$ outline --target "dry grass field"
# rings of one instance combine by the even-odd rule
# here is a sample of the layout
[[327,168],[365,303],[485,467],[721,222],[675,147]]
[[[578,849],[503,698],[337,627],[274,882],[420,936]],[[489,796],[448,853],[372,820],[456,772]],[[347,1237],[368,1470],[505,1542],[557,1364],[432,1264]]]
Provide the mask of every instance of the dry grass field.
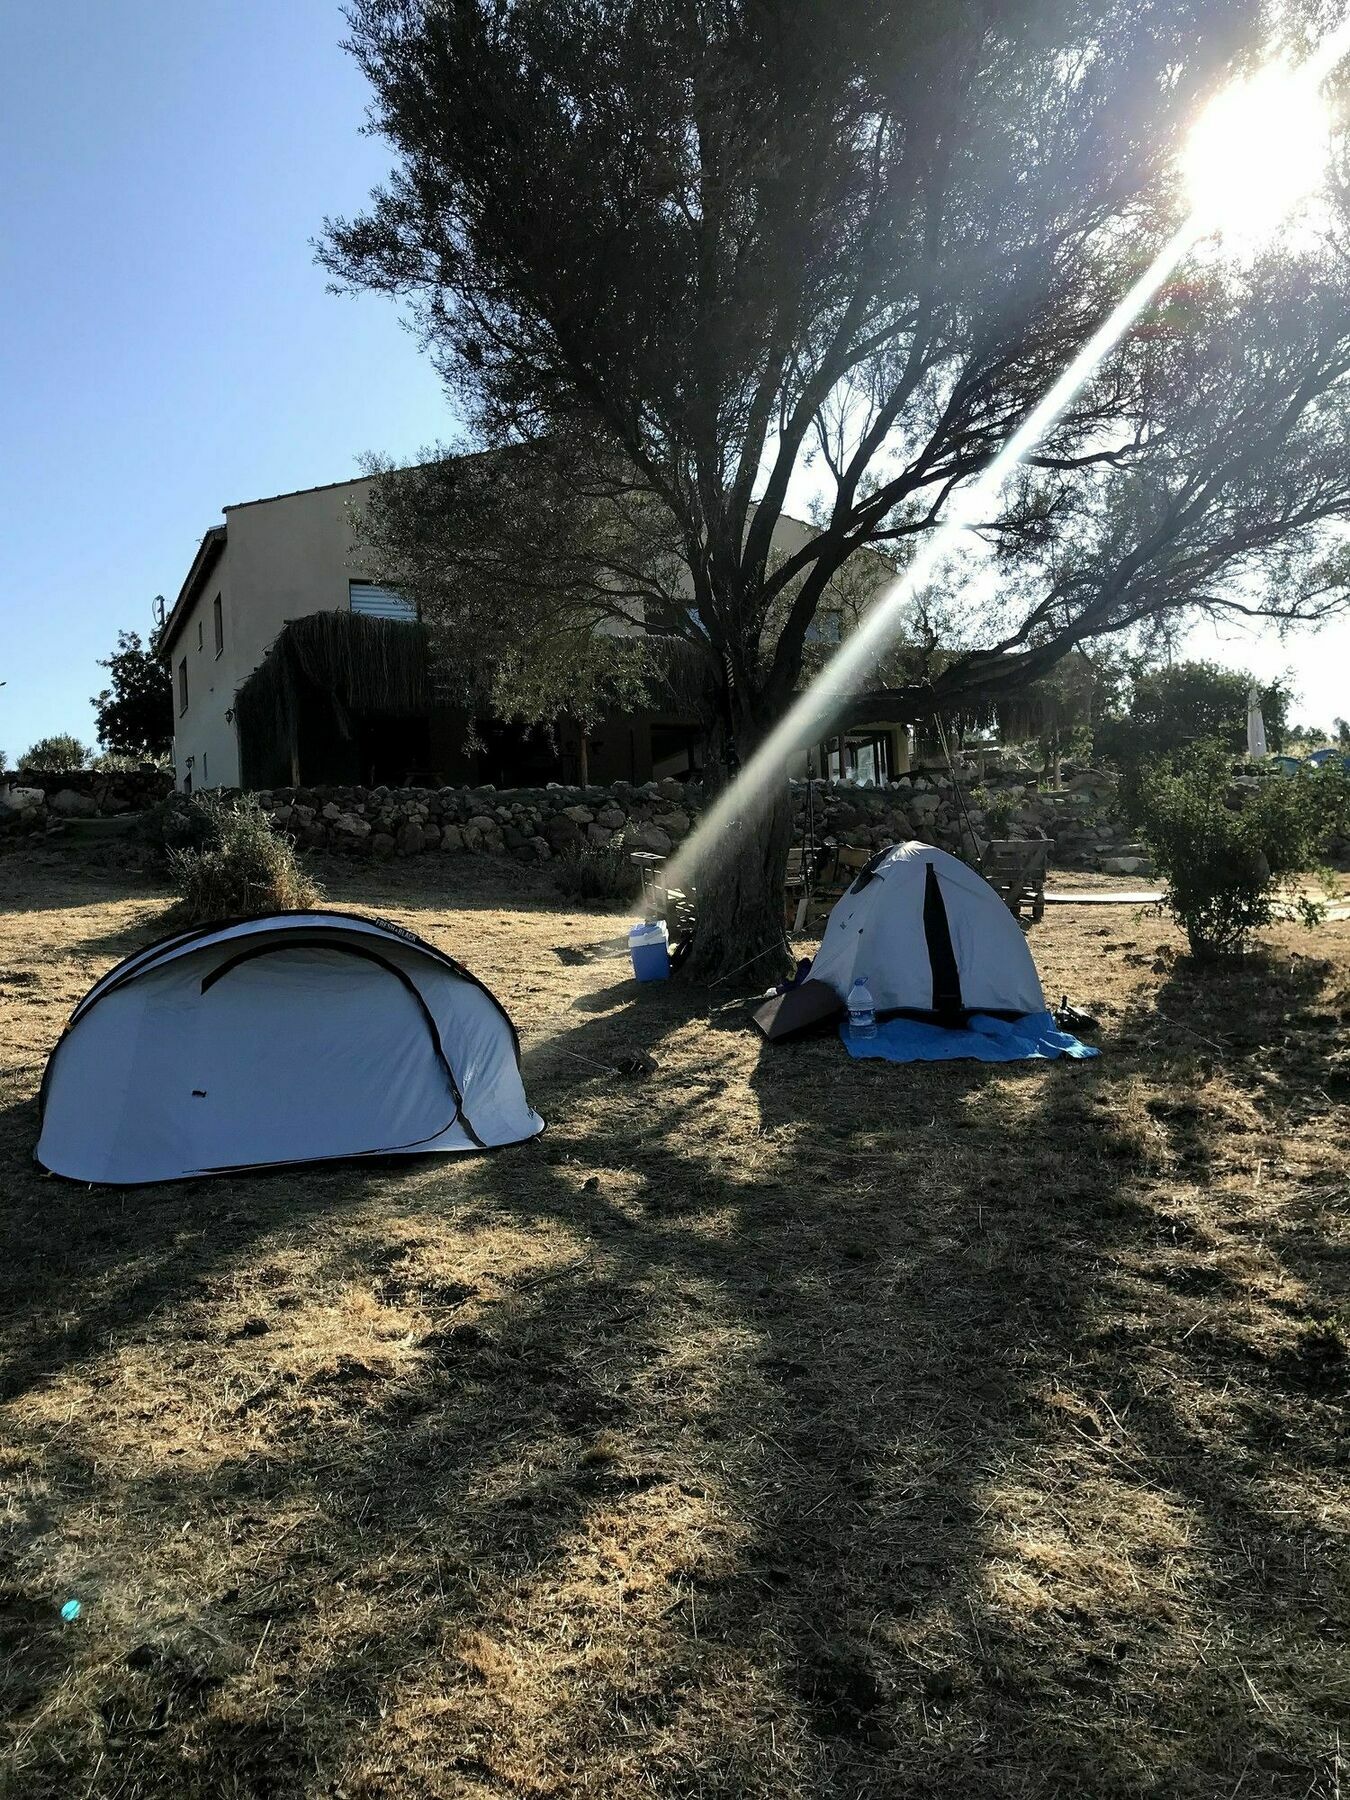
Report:
[[[853,1065],[832,1039],[763,1052],[730,992],[636,987],[620,962],[590,952],[624,921],[569,910],[537,875],[462,861],[323,870],[334,903],[389,914],[456,953],[499,994],[521,1027],[528,1093],[550,1124],[537,1143],[476,1160],[415,1160],[100,1192],[43,1177],[30,1165],[40,1070],[71,1006],[102,970],[161,931],[168,897],[129,876],[51,859],[0,861],[0,1187],[3,1191],[0,1606],[4,1792],[17,1796],[528,1800],[559,1796],[989,1800],[1340,1796],[1350,1753],[1345,1219],[1350,1158],[1350,922],[1277,930],[1243,968],[1193,974],[1170,927],[1126,909],[1053,910],[1031,939],[1046,982],[1101,1017],[1101,1060],[1059,1065]],[[618,1072],[638,1049],[658,1065],[647,1080]]]

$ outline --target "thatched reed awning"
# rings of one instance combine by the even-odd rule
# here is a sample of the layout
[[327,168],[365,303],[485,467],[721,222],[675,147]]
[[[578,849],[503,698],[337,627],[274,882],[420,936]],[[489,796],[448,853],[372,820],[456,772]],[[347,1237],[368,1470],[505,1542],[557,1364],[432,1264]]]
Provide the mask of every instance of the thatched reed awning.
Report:
[[428,715],[432,701],[425,628],[419,623],[335,611],[318,613],[287,623],[260,664],[238,689],[234,704],[242,746],[293,748],[297,739],[302,695],[316,691],[330,704],[340,733],[350,738],[355,714],[410,718]]

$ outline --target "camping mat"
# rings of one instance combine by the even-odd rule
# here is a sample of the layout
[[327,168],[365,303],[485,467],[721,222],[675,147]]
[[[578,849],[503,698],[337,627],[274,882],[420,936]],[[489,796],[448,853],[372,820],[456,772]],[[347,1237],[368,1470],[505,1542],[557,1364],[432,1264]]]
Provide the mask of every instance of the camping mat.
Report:
[[971,1014],[965,1027],[953,1029],[899,1016],[878,1024],[876,1037],[862,1040],[852,1038],[847,1023],[839,1025],[840,1035],[851,1056],[858,1059],[872,1058],[900,1062],[970,1059],[993,1062],[1029,1059],[1091,1058],[1100,1052],[1056,1028],[1049,1011],[1008,1020],[982,1014]]

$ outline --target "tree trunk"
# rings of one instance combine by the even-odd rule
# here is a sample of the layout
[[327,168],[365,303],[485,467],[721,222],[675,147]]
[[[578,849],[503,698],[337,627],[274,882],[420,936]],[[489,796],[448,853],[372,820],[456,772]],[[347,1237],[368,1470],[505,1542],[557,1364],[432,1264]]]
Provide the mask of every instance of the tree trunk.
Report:
[[770,793],[747,797],[742,813],[724,832],[720,842],[706,849],[694,876],[696,891],[696,925],[684,971],[699,982],[725,982],[728,989],[765,988],[792,970],[793,959],[785,927],[785,885],[787,861],[793,830],[793,803],[785,774]]

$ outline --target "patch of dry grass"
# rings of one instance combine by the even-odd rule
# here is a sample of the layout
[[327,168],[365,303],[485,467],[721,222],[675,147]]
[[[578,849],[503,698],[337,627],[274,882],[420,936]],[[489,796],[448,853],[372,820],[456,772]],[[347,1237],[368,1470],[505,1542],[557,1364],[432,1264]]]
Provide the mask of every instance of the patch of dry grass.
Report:
[[[1348,1715],[1344,1399],[1350,925],[1274,932],[1252,966],[1194,977],[1170,928],[1123,913],[1053,911],[1032,939],[1046,982],[1102,1017],[1104,1058],[1081,1066],[853,1065],[830,1040],[764,1052],[721,997],[633,986],[619,961],[575,955],[622,924],[562,907],[542,879],[458,863],[324,871],[333,902],[399,918],[460,956],[501,995],[522,1030],[530,1097],[551,1122],[544,1140],[493,1157],[229,1178],[115,1194],[44,1180],[28,1165],[40,1068],[73,1002],[102,969],[153,934],[168,897],[52,861],[0,863],[0,1146],[7,1202],[0,1638],[10,1791],[27,1796],[762,1796],[1332,1796],[1340,1791],[1337,1727]],[[611,1072],[638,1049],[659,1064],[646,1082]]]

